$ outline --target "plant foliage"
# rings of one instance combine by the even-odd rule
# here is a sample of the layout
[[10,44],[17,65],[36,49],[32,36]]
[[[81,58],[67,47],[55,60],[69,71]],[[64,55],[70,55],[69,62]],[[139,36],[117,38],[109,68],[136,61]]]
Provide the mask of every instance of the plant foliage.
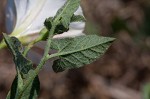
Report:
[[[11,89],[7,96],[7,99],[37,99],[37,98],[39,94],[40,84],[39,80],[38,75],[40,71],[43,67],[47,60],[48,60],[54,57],[58,57],[58,59],[54,61],[54,63],[52,67],[55,72],[60,72],[65,70],[66,69],[78,68],[91,63],[103,55],[109,47],[114,40],[114,38],[105,37],[101,37],[94,35],[86,35],[72,38],[54,39],[53,40],[53,36],[56,34],[60,34],[69,30],[69,26],[71,22],[81,22],[86,21],[84,17],[80,15],[74,15],[74,12],[78,9],[80,4],[80,0],[67,0],[67,2],[60,8],[56,14],[56,16],[48,18],[44,23],[45,24],[45,28],[41,31],[42,35],[41,36],[41,40],[47,40],[47,44],[45,47],[45,51],[43,57],[40,62],[38,66],[34,69],[33,67],[33,63],[29,60],[27,59],[26,55],[30,48],[34,43],[29,44],[28,48],[23,49],[22,45],[18,39],[14,37],[10,37],[5,34],[4,33],[4,38],[7,45],[13,56],[14,62],[16,66],[16,71],[17,73],[15,78],[12,84]],[[54,49],[58,51],[58,52],[51,55],[49,55],[49,50]]]

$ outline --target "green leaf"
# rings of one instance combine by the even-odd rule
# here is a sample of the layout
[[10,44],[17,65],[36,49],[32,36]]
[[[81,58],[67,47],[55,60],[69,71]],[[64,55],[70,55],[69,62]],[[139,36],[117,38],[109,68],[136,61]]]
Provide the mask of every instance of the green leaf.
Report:
[[[57,12],[54,18],[53,17],[49,17],[49,18],[45,20],[44,24],[47,30],[50,31],[52,26],[52,25],[56,25],[56,26],[55,30],[54,35],[63,33],[68,31],[69,30],[69,26],[70,22],[74,22],[85,21],[85,18],[83,16],[79,15],[74,15],[74,12],[78,9],[80,4],[80,0],[66,0],[68,1],[64,4],[65,5],[61,7]],[[46,40],[48,36],[48,33],[50,32],[48,32],[44,31],[46,32],[40,32],[42,33],[46,33],[41,35],[43,36],[41,37],[43,37],[42,40]]]
[[37,99],[39,94],[40,88],[40,84],[38,76],[31,82],[33,83],[30,83],[30,84],[27,88],[23,93],[21,97],[23,97],[20,99]]
[[85,22],[87,20],[83,17],[85,16],[79,15],[73,15],[71,19],[71,22]]
[[18,76],[16,76],[12,84],[11,89],[9,93],[10,94],[8,94],[6,99],[37,99],[38,95],[39,95],[40,85],[39,79],[37,76],[31,84],[30,82],[30,84],[27,88],[22,94],[21,92],[23,91],[17,87],[20,86],[19,80],[20,81],[18,78]]
[[23,87],[23,78],[22,80],[21,76],[19,72],[16,73],[19,75],[16,76],[12,84],[10,92],[8,94],[6,99],[18,99],[21,93],[20,93]]
[[61,23],[65,28],[69,28],[69,25],[72,17],[74,13],[78,8],[80,4],[80,0],[67,0],[67,1],[63,7],[58,10],[58,12],[57,12],[55,17],[54,18],[54,22],[57,23]]
[[46,19],[44,23],[45,27],[49,30],[51,29],[52,25],[53,17],[50,17]]
[[4,39],[13,56],[13,61],[14,59],[15,64],[21,73],[26,74],[27,74],[30,69],[32,69],[32,62],[24,57],[22,54],[22,47],[20,46],[22,46],[18,39],[14,37],[10,37],[5,34],[4,35]]
[[52,43],[52,49],[54,49],[58,50],[58,52],[56,56],[59,56],[59,59],[55,60],[53,65],[53,69],[55,72],[59,72],[64,70],[67,69],[78,68],[87,64],[89,64],[96,60],[98,58],[102,56],[103,55],[114,40],[114,38],[102,37],[101,37],[94,35],[89,35],[85,36],[82,36],[74,38],[69,38],[53,40]]
[[5,34],[2,35],[4,35],[4,39],[8,47],[13,55],[14,60],[16,67],[17,74],[12,84],[11,89],[8,95],[7,94],[7,99],[36,99],[39,92],[40,86],[38,76],[32,80],[29,86],[28,85],[25,91],[23,89],[26,83],[31,76],[32,78],[33,73],[34,73],[32,65],[33,65],[32,62],[24,57],[22,53],[23,51],[21,45],[21,44],[18,39],[14,37],[10,37]]

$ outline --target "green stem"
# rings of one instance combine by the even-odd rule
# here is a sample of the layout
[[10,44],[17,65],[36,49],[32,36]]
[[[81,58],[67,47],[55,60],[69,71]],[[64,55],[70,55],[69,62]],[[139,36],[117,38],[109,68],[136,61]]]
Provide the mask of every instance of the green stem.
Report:
[[40,41],[41,41],[42,38],[40,37],[35,40],[28,44],[23,53],[24,56],[26,56],[29,51],[34,45],[35,44]]
[[47,55],[46,60],[48,60],[55,57],[60,56],[58,53],[53,53],[55,54]]
[[45,47],[45,49],[43,57],[41,60],[41,61],[35,70],[35,73],[38,74],[39,72],[40,71],[47,60],[47,56],[50,50],[51,43],[54,31],[55,31],[56,26],[54,26],[56,25],[52,26],[51,30],[50,30],[48,38],[47,43]]
[[0,50],[6,47],[6,44],[3,39],[0,43]]
[[23,86],[22,94],[30,84],[30,82],[31,84],[34,79],[39,73],[46,62],[47,60],[47,56],[50,50],[51,43],[54,31],[55,31],[56,25],[53,25],[49,33],[49,34],[46,46],[45,45],[45,49],[43,57],[40,62],[36,69],[35,70],[33,76],[28,79],[24,87]]
[[26,56],[29,51],[34,45],[35,44],[40,41],[42,41],[45,35],[43,35],[44,34],[45,34],[49,31],[45,28],[43,28],[40,32],[39,34],[42,34],[42,35],[41,35],[36,39],[28,44],[23,53],[24,56]]

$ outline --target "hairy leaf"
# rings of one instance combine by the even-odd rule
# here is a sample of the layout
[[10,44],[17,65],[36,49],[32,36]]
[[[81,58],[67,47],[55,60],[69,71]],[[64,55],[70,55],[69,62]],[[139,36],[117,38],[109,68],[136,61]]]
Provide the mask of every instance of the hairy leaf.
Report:
[[5,41],[11,52],[13,54],[14,60],[16,67],[17,74],[12,84],[11,89],[8,95],[7,94],[7,99],[36,99],[39,91],[40,86],[38,77],[37,77],[31,81],[31,83],[27,88],[24,92],[23,89],[23,88],[28,80],[28,78],[32,77],[32,76],[34,72],[32,72],[33,70],[32,65],[33,65],[31,61],[25,58],[22,53],[23,52],[22,49],[21,44],[18,39],[14,37],[10,37],[5,34],[4,33],[4,37]]
[[[62,25],[63,24],[58,24],[55,29],[54,36],[56,34],[60,34],[64,32],[67,32],[69,29],[69,27],[67,28]],[[53,23],[52,20],[51,16],[50,18],[46,19],[44,23],[45,27],[50,31],[51,28]],[[48,36],[48,33],[45,35]]]
[[55,72],[59,72],[64,70],[67,69],[78,68],[84,65],[92,63],[94,61],[105,53],[108,48],[114,40],[114,38],[102,37],[101,37],[94,35],[90,35],[86,36],[82,36],[74,38],[69,38],[53,40],[52,43],[52,49],[54,49],[58,50],[57,56],[59,56],[59,59],[55,61],[54,60],[53,68]]
[[50,17],[46,19],[44,23],[45,27],[49,30],[51,29],[52,25],[53,17]]
[[80,0],[67,0],[67,1],[63,7],[58,10],[58,12],[57,12],[55,17],[54,18],[54,22],[58,23],[61,22],[61,25],[62,23],[65,28],[68,28],[71,20],[71,18],[76,10],[77,10],[80,4]]
[[[40,88],[40,84],[39,79],[37,76],[33,81],[21,95],[22,90],[22,86],[21,89],[19,87],[21,83],[18,82],[20,82],[20,78],[19,80],[18,76],[16,76],[12,84],[11,89],[9,93],[10,94],[8,94],[6,99],[37,99],[39,92]],[[22,98],[19,98],[20,97]]]
[[83,17],[85,16],[79,15],[73,15],[71,19],[71,22],[85,22],[87,20]]
[[4,38],[7,45],[13,55],[14,61],[17,67],[21,73],[26,74],[27,74],[30,69],[32,69],[32,62],[24,57],[22,54],[22,53],[21,49],[22,51],[21,44],[18,39],[14,37],[10,37],[5,34],[4,33]]
[[22,93],[20,93],[23,87],[23,80],[20,73],[19,72],[18,70],[17,73],[17,74],[12,84],[10,92],[8,94],[6,99],[17,99],[20,95]]
[[39,79],[38,76],[31,82],[33,83],[30,83],[30,84],[25,91],[24,93],[23,91],[22,98],[20,99],[37,99],[38,95],[39,95],[40,85]]
[[[64,4],[65,5],[61,7],[57,12],[55,17],[54,18],[52,17],[47,18],[44,23],[44,24],[47,29],[47,30],[51,31],[50,30],[52,26],[52,25],[56,25],[56,26],[55,30],[54,35],[56,34],[60,34],[68,31],[69,29],[70,22],[79,22],[83,21],[81,22],[85,21],[85,18],[83,16],[79,15],[74,15],[74,12],[78,9],[80,4],[80,0],[66,0],[68,1]],[[44,33],[46,34],[42,34],[43,36],[43,40],[46,40],[48,36],[48,32]]]

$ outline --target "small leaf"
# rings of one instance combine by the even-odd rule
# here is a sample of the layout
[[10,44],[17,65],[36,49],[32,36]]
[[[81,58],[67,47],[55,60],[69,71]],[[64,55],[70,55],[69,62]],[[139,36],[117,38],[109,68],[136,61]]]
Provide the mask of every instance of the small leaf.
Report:
[[22,54],[22,50],[21,46],[22,46],[18,39],[14,37],[10,37],[5,34],[4,33],[4,38],[7,45],[13,55],[14,61],[17,67],[21,73],[25,74],[29,73],[27,72],[32,69],[32,62],[24,57]]
[[54,21],[57,23],[61,23],[65,28],[69,28],[69,25],[72,17],[74,13],[78,8],[80,4],[80,0],[67,0],[67,1],[63,7],[58,10],[58,13],[57,11],[55,18],[54,16]]
[[12,84],[11,89],[9,93],[10,94],[8,94],[6,99],[14,99],[17,98],[15,99],[19,98],[17,97],[20,96],[20,93],[23,86],[22,87],[23,83],[23,79],[22,79],[20,74],[18,74],[15,78]]
[[[57,26],[56,26],[54,34],[60,34],[69,30],[69,28],[65,28],[62,24],[57,24]],[[53,23],[52,20],[51,16],[50,18],[46,19],[44,23],[45,27],[50,31],[51,28]],[[49,35],[47,34],[46,34],[47,36]]]
[[5,34],[2,35],[4,35],[4,39],[8,47],[13,55],[15,66],[16,64],[16,68],[17,74],[12,84],[11,89],[8,95],[7,94],[7,99],[36,99],[39,92],[40,87],[38,86],[40,86],[38,76],[32,80],[30,84],[24,92],[23,88],[30,77],[32,77],[34,72],[33,71],[32,62],[24,57],[22,53],[23,51],[21,45],[21,44],[18,39],[14,37],[10,37]]
[[20,99],[37,99],[39,94],[40,88],[40,82],[38,76],[33,80],[32,84],[31,82],[30,84],[24,92],[23,91],[22,98]]
[[57,39],[52,41],[52,49],[54,49],[58,50],[57,56],[59,56],[59,59],[54,61],[53,68],[55,72],[59,72],[64,70],[67,69],[78,68],[91,63],[103,55],[114,40],[114,38],[102,37],[101,37],[94,35],[89,35],[87,36],[82,36],[74,38]]
[[79,15],[73,15],[71,19],[71,22],[85,22],[87,20],[83,17],[85,16]]
[[34,80],[23,93],[24,94],[21,94],[19,93],[23,91],[21,90],[19,90],[18,87],[19,86],[18,82],[19,80],[17,76],[16,76],[11,87],[11,90],[7,96],[7,98],[5,99],[20,99],[19,97],[21,96],[21,99],[38,99],[37,98],[39,94],[40,86],[39,78],[37,76]]
[[[61,7],[57,12],[54,18],[52,17],[49,18],[45,20],[44,24],[47,29],[47,30],[51,31],[50,30],[52,26],[52,25],[56,25],[56,26],[55,30],[54,35],[63,33],[68,31],[69,29],[70,22],[79,22],[83,21],[81,22],[85,21],[85,18],[83,16],[79,15],[74,15],[75,11],[79,8],[80,2],[80,0],[66,0],[68,1],[64,4],[65,5]],[[43,39],[41,40],[46,40],[47,38],[45,37],[48,37],[48,32],[44,33],[46,34],[42,34]]]
[[59,59],[55,60],[52,67],[55,73],[56,72],[61,72],[65,70],[61,65],[61,61],[62,60]]
[[[62,24],[58,23],[60,24],[57,24],[56,29],[55,27],[54,35],[64,33],[62,32],[67,32],[69,30],[69,26],[68,28],[65,28]],[[45,26],[48,31],[50,31],[51,28],[53,23],[52,24],[52,19],[54,18],[51,17],[47,19],[46,19],[44,23]],[[46,40],[48,36],[48,33],[50,32],[45,32],[45,34],[43,34],[43,40]]]
[[52,26],[52,23],[53,17],[49,17],[49,18],[45,20],[44,24],[47,29],[50,30]]

